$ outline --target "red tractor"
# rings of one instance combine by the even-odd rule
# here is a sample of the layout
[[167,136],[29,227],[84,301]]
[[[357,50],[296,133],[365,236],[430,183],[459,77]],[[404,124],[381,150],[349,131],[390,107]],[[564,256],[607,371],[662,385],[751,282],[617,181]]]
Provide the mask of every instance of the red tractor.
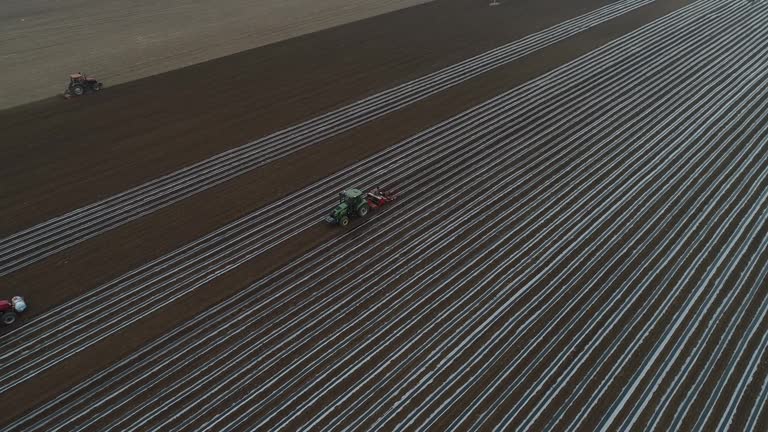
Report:
[[9,300],[0,300],[0,321],[5,325],[10,325],[15,322],[19,314],[23,313],[28,308],[25,301],[21,296],[16,296]]
[[72,96],[81,96],[88,92],[97,92],[101,90],[103,86],[103,84],[92,77],[88,77],[80,73],[70,75],[70,81],[64,93],[64,97],[68,98]]

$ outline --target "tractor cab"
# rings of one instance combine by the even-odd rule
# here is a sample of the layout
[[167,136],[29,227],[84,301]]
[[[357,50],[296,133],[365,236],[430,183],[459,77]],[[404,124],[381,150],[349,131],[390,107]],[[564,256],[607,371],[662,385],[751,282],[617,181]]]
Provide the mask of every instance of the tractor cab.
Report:
[[75,74],[71,74],[70,77],[70,81],[73,83],[96,82],[97,81],[94,77],[89,77],[81,73],[77,73]]
[[340,203],[354,204],[363,201],[363,192],[358,189],[348,189],[340,193]]

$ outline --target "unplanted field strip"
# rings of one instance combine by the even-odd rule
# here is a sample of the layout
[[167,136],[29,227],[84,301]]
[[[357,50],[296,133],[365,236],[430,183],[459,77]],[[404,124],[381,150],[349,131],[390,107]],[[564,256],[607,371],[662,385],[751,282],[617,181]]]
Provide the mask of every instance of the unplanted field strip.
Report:
[[425,76],[390,89],[290,128],[278,132],[93,204],[73,211],[0,240],[0,277],[85,240],[143,216],[252,170],[269,162],[375,119],[470,79],[630,11],[651,3],[656,0],[623,0],[609,5]]
[[[190,322],[179,328],[179,332],[174,332],[170,336],[162,339],[159,344],[154,344],[141,352],[154,353],[158,349],[168,348],[170,350],[166,353],[173,357],[173,350],[182,346],[182,344],[177,344],[177,337],[180,335],[184,336],[184,331],[192,331],[191,337],[185,338],[183,341],[190,342],[191,347],[194,343],[190,341],[200,340],[200,335],[204,335],[210,341],[217,342],[224,347],[236,341],[231,341],[228,339],[230,336],[223,338],[215,336],[218,332],[222,332],[227,335],[232,334],[232,329],[248,328],[246,324],[245,327],[241,321],[251,319],[254,315],[260,315],[272,305],[270,304],[270,296],[274,296],[277,291],[277,294],[284,292],[290,288],[283,288],[284,280],[272,278],[267,280],[269,285],[273,285],[271,288],[262,286],[262,292],[266,293],[261,297],[254,300],[250,300],[256,303],[250,306],[254,309],[245,312],[234,318],[229,316],[227,320],[219,320],[217,325],[221,327],[221,330],[201,329]],[[51,402],[42,408],[36,415],[42,415],[47,410],[54,410],[50,417],[47,417],[42,420],[43,423],[39,423],[36,426],[40,428],[45,428],[46,421],[54,422],[66,419],[70,415],[79,411],[71,409],[79,404],[83,404],[83,406],[92,406],[99,408],[99,404],[90,405],[88,401],[88,385],[102,385],[106,384],[102,381],[109,380],[110,369],[98,375],[92,380],[77,387],[73,391],[62,396],[60,400]],[[308,331],[315,329],[319,322],[327,323],[333,319],[339,319],[340,316],[348,316],[351,311],[358,311],[362,317],[373,318],[369,315],[377,310],[376,308],[382,309],[379,312],[384,315],[374,317],[374,323],[387,317],[387,310],[389,309],[381,307],[390,306],[384,302],[375,303],[370,307],[374,309],[365,309],[363,312],[355,308],[355,304],[359,303],[345,304],[345,309],[331,308],[331,310],[324,308],[322,310],[327,310],[327,313],[320,313],[320,315],[308,315],[313,320],[308,323],[305,318],[295,321],[296,328],[292,328],[290,325],[284,329],[285,335],[291,334],[290,332],[302,337],[306,335]],[[210,420],[212,423],[210,426],[217,430],[216,428],[225,426],[234,426],[245,420],[248,425],[255,418],[270,420],[267,418],[268,412],[260,412],[261,415],[256,415],[260,413],[247,410],[239,415],[233,415],[234,418],[227,418],[237,407],[235,406],[232,410],[221,411],[220,409],[217,409],[216,403],[219,403],[232,395],[228,396],[226,391],[218,396],[220,399],[214,402],[212,406],[206,406],[205,410],[199,410],[199,406],[194,408],[200,411],[189,421],[196,422],[201,416]],[[598,215],[583,214],[583,210],[579,213],[567,215],[567,211],[559,219],[568,220],[569,215],[571,217],[571,223],[576,223],[576,226],[564,226],[559,228],[554,232],[545,231],[539,234],[542,239],[549,239],[550,242],[558,239],[561,243],[569,238],[566,229],[587,229],[587,231],[582,231],[581,236],[583,237],[596,233],[590,231],[588,221],[592,221],[595,217],[599,217],[600,213]],[[393,209],[392,212],[389,212],[384,217],[376,217],[378,223],[371,227],[370,230],[385,229],[386,228],[396,229],[397,226],[411,226],[413,223],[419,222],[408,222],[407,215],[408,211],[413,209],[417,203],[407,200]],[[157,422],[160,419],[167,419],[169,423],[177,420],[176,417],[169,417],[169,412],[179,412],[180,409],[184,409],[182,404],[180,407],[177,403],[176,411],[173,410],[174,405],[172,402],[170,405],[163,405],[163,399],[150,400],[144,403],[144,416],[141,417],[141,422]],[[211,383],[220,389],[222,388],[232,389],[231,385],[236,383],[221,386],[222,383],[226,383],[226,377],[237,376],[242,371],[248,372],[248,369],[243,369],[243,365],[235,364],[228,367],[234,367],[237,372],[233,372],[232,369],[221,369],[216,367],[216,363],[209,364],[209,368],[198,370],[196,373],[203,374],[205,377],[212,376]],[[497,192],[503,193],[505,187],[508,191],[514,191],[524,183],[525,176],[515,177],[515,173],[519,173],[520,169],[512,170],[511,166],[502,170],[505,158],[511,158],[514,153],[508,151],[506,155],[502,153],[497,157],[500,165],[499,171],[490,171],[499,173],[498,175],[513,177],[495,186],[495,189],[500,189]],[[323,255],[334,256],[338,250],[350,250],[353,251],[360,248],[352,245],[355,244],[353,235],[347,235],[334,242],[330,247],[322,249],[321,253],[312,254],[306,262],[309,271],[314,263],[315,265],[323,260]],[[661,147],[661,149],[650,147],[650,143],[646,143],[645,148],[646,153],[642,153],[633,156],[629,161],[619,159],[612,162],[611,158],[607,162],[609,165],[603,166],[603,169],[610,167],[614,170],[618,167],[611,165],[624,161],[625,164],[630,162],[634,163],[636,167],[642,165],[642,157],[653,157],[660,162],[665,160],[663,157],[664,153],[658,153],[659,151],[676,151],[681,152],[684,146],[679,147],[671,146],[671,148]],[[449,223],[436,225],[432,231],[427,231],[423,239],[425,241],[434,237],[434,240],[429,240],[434,248],[434,242],[445,241],[449,244],[456,241],[456,237],[447,225],[452,221],[449,219]],[[167,358],[165,355],[149,356],[145,366],[151,368],[146,370],[140,369],[141,365],[137,365],[135,371],[142,371],[139,377],[134,376],[130,382],[140,384],[142,379],[152,377],[152,374],[162,370],[162,365],[153,365],[149,362],[149,359],[154,359],[163,363],[163,360],[157,360]],[[590,183],[584,184],[575,179],[581,178],[581,182],[587,181],[585,178],[579,176],[586,176],[590,174],[595,174],[595,170],[598,167],[585,168],[575,171],[571,175],[575,177],[565,184],[570,184],[575,181],[574,188],[580,187],[581,189],[570,189],[570,193],[581,196],[584,194],[578,192],[584,189]],[[601,192],[601,189],[597,189],[598,192],[586,195],[582,201],[589,198],[594,198],[592,195],[595,193],[612,193],[613,201],[609,199],[607,201],[596,201],[606,203],[605,206],[627,204],[628,198],[621,193],[623,186],[615,186],[613,189]],[[115,421],[112,426],[117,429],[124,430],[123,428],[142,426],[136,422],[138,417],[136,415],[142,413],[131,411],[125,413]],[[728,103],[736,103],[731,101],[735,99],[735,94],[741,91],[743,96],[747,96],[743,94],[746,88],[750,88],[746,86],[743,88],[740,87],[733,90],[728,90],[726,85],[724,88],[718,88],[711,96],[719,95],[720,98],[723,98],[719,106],[728,107]],[[717,118],[707,118],[707,111],[702,111],[691,102],[687,105],[691,107],[687,115],[694,116],[699,114],[699,122],[709,122],[704,124],[709,124],[704,130],[714,130],[714,127],[717,123]],[[686,170],[671,169],[674,158],[670,158],[668,162],[657,167],[656,170],[664,173],[662,167],[667,169],[664,178],[670,181],[672,178],[683,179],[685,176]],[[391,247],[382,252],[372,251],[370,256],[365,259],[371,262],[372,265],[383,260],[393,260],[393,253],[388,250],[401,251],[401,248]],[[690,125],[683,131],[677,131],[678,140],[682,137],[689,137],[688,145],[710,146],[710,148],[717,149],[717,140],[703,140],[701,144],[696,144],[697,140],[690,138]],[[549,256],[549,261],[557,258],[561,260],[566,257],[562,255],[555,254],[555,251],[559,250],[554,245],[545,248],[535,249],[528,252],[535,255]],[[741,63],[736,63],[732,67],[735,68],[737,65],[749,71],[752,70],[751,81],[749,82],[760,82],[760,79],[765,78],[754,73],[754,70],[761,70],[761,63],[744,63],[743,59]],[[283,402],[274,408],[272,412],[273,417],[277,413],[282,413],[284,415],[279,417],[283,421],[289,420],[291,415],[283,411],[274,411],[275,410],[285,410],[287,407],[295,407],[297,405],[289,403],[290,397],[285,397],[279,399]],[[239,295],[217,307],[222,311],[228,310],[236,305],[241,306],[241,301],[247,299],[247,295],[255,292],[255,289],[249,290],[250,292],[243,295]],[[236,346],[231,350],[227,350],[233,353],[228,356],[234,356],[234,353],[237,353],[237,357],[253,360],[253,354],[249,354],[249,346],[252,350],[253,343],[245,343],[243,345],[245,348],[239,347],[246,350],[238,352],[234,351],[234,348],[239,348]],[[729,19],[740,18],[744,16],[739,15],[734,10],[737,9],[733,6],[729,10],[720,10],[722,16],[718,20],[720,22],[726,22]],[[732,181],[725,174],[729,172],[726,170],[720,176],[713,179],[711,186],[709,186],[710,191],[717,191],[716,186],[724,181]],[[651,123],[654,117],[648,115],[647,112],[645,117],[641,116],[636,123],[641,127],[652,128],[656,125]],[[620,143],[631,141],[625,141],[629,137],[626,134],[621,136],[623,139],[618,140],[618,143],[613,142],[613,157],[621,157],[616,155],[616,151],[631,149],[632,147],[622,147]],[[410,326],[413,320],[406,317],[409,315],[404,315],[399,317],[390,316],[388,323],[402,323],[405,322]],[[435,216],[446,215],[456,211],[456,207],[451,207],[449,204],[433,211],[438,214]],[[339,270],[333,274],[334,279],[338,280],[354,277],[350,271]],[[751,185],[753,188],[762,183],[760,179],[754,180],[755,173],[753,172],[746,176],[744,182]],[[554,199],[555,203],[561,201],[565,197],[557,198],[553,196],[536,196],[536,194],[532,194],[535,198],[538,198],[539,202],[546,202],[547,199]],[[728,110],[731,113],[729,117],[719,121],[724,121],[729,118],[731,122],[741,112],[736,106],[731,107],[734,109]],[[468,329],[466,327],[444,327],[445,330],[449,330],[448,334],[459,333]],[[293,283],[296,285],[306,284],[307,278],[311,277],[313,280],[319,280],[316,274],[315,276],[304,275],[301,279]],[[262,331],[266,332],[262,337],[278,335],[272,331],[267,324],[262,325]],[[290,363],[289,368],[284,371],[285,374],[291,371],[290,367],[293,367],[294,364],[299,366],[309,360],[307,358],[308,354],[302,357],[304,360],[297,361],[296,363]],[[698,182],[700,184],[708,180],[707,175],[700,179],[694,175],[688,178],[688,182]],[[456,179],[455,181],[464,181],[464,189],[461,190],[473,190],[472,183],[467,183],[469,179]],[[754,90],[752,96],[745,98],[751,105],[747,105],[747,107],[755,107],[756,99],[755,99]],[[608,178],[621,179],[620,174],[623,172],[609,170],[606,172],[611,173],[611,177]],[[708,153],[704,150],[706,147],[701,147],[701,154],[709,155],[709,161],[719,155],[715,153]],[[635,176],[637,180],[644,179],[644,182],[650,181],[652,177],[643,177],[642,174],[644,171],[640,171]],[[647,198],[636,202],[635,206],[651,206]],[[360,323],[356,324],[354,322],[348,325],[348,327],[358,327],[364,329],[373,325],[369,323],[361,326]],[[527,267],[529,275],[532,276],[538,274],[536,272],[542,270],[534,267]],[[325,373],[333,373],[334,365],[339,363],[327,363]],[[199,403],[207,404],[212,401],[210,394],[205,399],[193,399]],[[86,394],[83,400],[77,401],[75,397],[78,391],[84,391]],[[349,299],[356,299],[355,292],[344,292],[343,295],[347,296],[347,302]],[[723,2],[701,2],[701,5],[720,6]],[[748,53],[749,55],[741,58],[759,58],[762,57],[755,52]],[[133,396],[134,397],[147,389],[142,387],[136,388]],[[467,270],[482,271],[482,266],[467,267]],[[284,350],[285,347],[281,347],[279,351],[272,351],[284,356],[288,353]],[[676,229],[680,229],[685,232],[687,227],[681,223],[676,225]],[[304,350],[300,351],[302,345],[294,345],[294,352],[304,352]],[[217,353],[224,361],[229,361],[230,358],[220,353]],[[670,55],[670,52],[661,51],[657,53],[659,56]],[[323,391],[315,393],[315,397],[319,397],[329,392]],[[654,165],[651,164],[645,168],[647,172],[652,172]],[[313,300],[311,296],[309,302],[305,303],[308,307],[318,300]],[[447,270],[446,267],[435,269],[439,274]],[[286,278],[291,278],[291,272],[281,272]],[[120,392],[116,392],[116,397],[120,397],[121,393],[124,392],[125,387],[121,387]],[[754,20],[764,20],[764,15],[751,18]],[[338,374],[348,373],[345,368],[335,372]],[[500,216],[502,218],[506,217],[506,223],[508,224],[513,221],[508,218],[512,216]],[[723,46],[726,42],[720,41],[720,44],[709,48],[716,49],[718,46]],[[710,206],[712,210],[722,212],[726,210],[725,208],[718,209]],[[264,404],[258,403],[255,406],[260,406],[263,409],[268,409],[269,406],[264,406]],[[177,427],[190,427],[190,424],[176,424]],[[281,387],[283,392],[289,392],[291,387]],[[611,145],[612,141],[604,139],[604,145]],[[754,195],[754,193],[747,193],[744,199],[747,199]],[[176,396],[171,396],[170,394],[164,396],[179,401]],[[633,186],[637,189],[640,184],[628,184],[626,187]],[[116,406],[112,400],[107,410]],[[419,249],[412,249],[411,253],[421,253]],[[384,345],[382,343],[370,349],[378,349]],[[246,365],[246,368],[253,368],[256,363],[252,362],[250,364],[251,366]],[[461,253],[467,253],[467,248],[459,249]],[[361,294],[365,292],[365,286],[361,287],[361,291],[357,293]],[[245,380],[238,381],[240,386],[244,382],[246,383],[251,381]],[[456,203],[456,205],[469,204],[464,202],[465,200]],[[554,229],[560,225],[551,221],[547,222],[555,224],[553,226]],[[635,216],[633,213],[626,214],[621,217]],[[219,415],[211,419],[209,415],[218,413]],[[744,56],[745,50],[735,51]],[[666,124],[673,122],[675,117],[666,121]],[[366,339],[373,343],[378,341],[377,339]],[[274,384],[279,385],[279,377],[276,378]],[[763,106],[762,111],[758,110],[758,113],[765,113],[765,107]],[[119,366],[122,367],[132,363],[121,363]],[[632,145],[639,150],[640,143]],[[322,367],[324,364],[319,362],[315,367]],[[455,187],[452,183],[447,190],[453,190],[452,188]],[[754,150],[755,143],[747,148]],[[677,198],[682,200],[683,196],[674,196],[672,198]],[[187,397],[195,397],[193,393],[187,394]],[[574,208],[582,209],[582,206],[574,205]],[[89,419],[94,419],[94,416],[90,412]],[[311,292],[311,285],[307,288],[307,292]],[[608,236],[608,232],[601,234],[604,237]],[[341,254],[342,261],[347,254]],[[300,415],[301,412],[294,412],[293,415]],[[315,294],[315,299],[323,293]],[[316,353],[313,358],[318,358],[319,353]],[[130,398],[120,403],[130,402]],[[420,188],[413,192],[417,193],[419,190],[425,190]],[[547,206],[543,210],[551,211]],[[484,265],[488,265],[490,261],[485,261]],[[123,376],[129,378],[132,376],[130,374]],[[653,220],[648,222],[648,225],[652,225]],[[539,228],[546,230],[546,225]],[[628,76],[623,79],[631,78],[628,71]],[[265,361],[267,358],[261,358],[261,362]],[[539,172],[540,175],[546,174],[546,172]],[[518,265],[524,265],[525,263],[518,262]],[[304,265],[305,263],[300,261],[299,265]],[[121,419],[125,420],[125,423],[120,423]],[[741,40],[747,40],[743,35]],[[741,73],[743,74],[747,73],[743,69]],[[339,329],[335,332],[341,332],[343,329]],[[533,219],[531,222],[536,223],[536,219]],[[306,372],[312,371],[313,369],[307,369]],[[656,115],[663,115],[663,111]],[[614,229],[623,225],[614,226]],[[279,285],[280,288],[276,288],[274,285]],[[299,395],[300,393],[294,393],[294,396]],[[26,420],[31,418],[29,416],[25,417]],[[17,424],[16,427],[26,423]],[[720,151],[725,151],[721,146]],[[702,12],[710,12],[703,9]],[[686,141],[682,141],[681,144],[685,144]],[[556,204],[548,204],[550,207]],[[461,222],[463,218],[455,222]],[[318,314],[317,309],[313,313]],[[317,376],[317,370],[313,376]],[[312,328],[309,324],[314,323]],[[699,60],[704,62],[705,58]],[[142,358],[142,356],[137,356],[136,358]],[[343,283],[338,286],[345,286]],[[336,298],[341,301],[343,298]],[[101,411],[109,414],[108,411]],[[555,287],[550,287],[550,289],[555,289]],[[234,332],[236,337],[238,332]],[[273,361],[276,357],[271,357]],[[703,83],[709,83],[709,80]],[[687,134],[680,135],[683,132]],[[535,226],[528,229],[534,229]],[[544,260],[544,262],[553,262]],[[369,290],[374,287],[368,287]],[[334,339],[328,339],[329,342]],[[154,383],[160,385],[160,382]],[[287,396],[292,393],[286,393]],[[396,412],[390,412],[391,415]],[[748,180],[752,180],[751,184]],[[584,219],[577,218],[579,216]],[[520,249],[521,253],[524,249]],[[587,265],[591,262],[587,261]],[[333,313],[334,318],[330,314]],[[253,375],[250,379],[254,379]],[[730,93],[723,93],[729,91]],[[634,130],[636,134],[638,131]],[[688,162],[690,165],[692,161]],[[754,166],[761,166],[760,164]],[[390,401],[392,403],[397,401]],[[154,424],[154,423],[147,423],[147,424]],[[167,424],[165,426],[172,426]],[[731,54],[733,56],[737,54]],[[742,76],[738,74],[736,76]],[[618,77],[620,80],[622,77]],[[679,125],[677,127],[683,127]],[[739,135],[735,135],[737,138]],[[497,137],[495,139],[501,139]],[[596,148],[594,151],[598,151]],[[596,265],[594,262],[592,265]],[[506,271],[512,271],[508,269]],[[302,290],[299,291],[299,295]],[[242,334],[240,337],[244,337]],[[180,358],[184,359],[184,356]],[[644,124],[643,121],[647,122]],[[227,331],[228,328],[231,330]],[[734,199],[736,195],[733,196]],[[249,341],[246,339],[244,341]]]

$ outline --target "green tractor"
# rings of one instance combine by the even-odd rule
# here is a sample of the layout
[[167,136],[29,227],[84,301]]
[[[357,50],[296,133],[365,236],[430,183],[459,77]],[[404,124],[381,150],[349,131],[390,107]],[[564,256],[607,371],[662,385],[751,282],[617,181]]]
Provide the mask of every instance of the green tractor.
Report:
[[398,197],[394,192],[377,187],[366,193],[358,189],[348,189],[340,193],[340,203],[334,208],[326,219],[327,222],[343,226],[347,226],[350,221],[350,217],[354,215],[364,217],[368,214],[370,210],[376,210],[386,205],[395,201]]
[[350,216],[355,215],[365,217],[368,213],[370,208],[367,198],[367,194],[358,189],[348,189],[340,193],[340,203],[334,208],[326,219],[327,222],[343,226],[347,226],[350,221]]

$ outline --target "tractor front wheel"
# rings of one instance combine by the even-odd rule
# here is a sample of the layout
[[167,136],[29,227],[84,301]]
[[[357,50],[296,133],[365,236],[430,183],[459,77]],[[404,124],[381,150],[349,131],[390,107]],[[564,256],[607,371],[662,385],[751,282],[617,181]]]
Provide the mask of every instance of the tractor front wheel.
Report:
[[364,217],[368,214],[369,210],[369,206],[367,204],[363,204],[358,208],[357,212],[360,217]]
[[345,226],[346,227],[349,223],[350,222],[349,217],[346,216],[342,216],[339,222],[341,226]]
[[97,92],[101,90],[102,88],[102,84],[97,82],[93,86],[93,91]]
[[9,325],[13,324],[16,320],[16,315],[14,312],[8,311],[3,314],[1,319],[3,324],[5,325]]

